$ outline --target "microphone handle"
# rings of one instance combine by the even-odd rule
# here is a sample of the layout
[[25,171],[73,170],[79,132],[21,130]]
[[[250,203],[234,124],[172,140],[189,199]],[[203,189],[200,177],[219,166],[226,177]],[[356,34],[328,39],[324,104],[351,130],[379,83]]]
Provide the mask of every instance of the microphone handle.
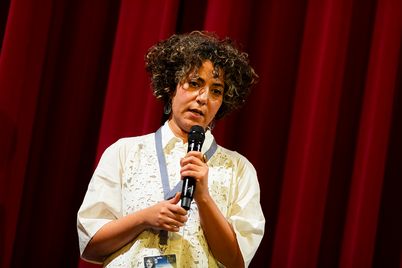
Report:
[[[181,207],[186,208],[184,209],[189,210],[192,201],[196,186],[196,180],[192,177],[185,177],[183,180],[182,190],[181,195]],[[200,143],[195,142],[193,143],[189,143],[188,152],[191,151],[201,151],[202,144]]]
[[196,182],[194,178],[190,177],[185,177],[183,180],[183,184],[181,196],[181,207],[182,207],[187,210],[189,210],[192,201],[196,186]]

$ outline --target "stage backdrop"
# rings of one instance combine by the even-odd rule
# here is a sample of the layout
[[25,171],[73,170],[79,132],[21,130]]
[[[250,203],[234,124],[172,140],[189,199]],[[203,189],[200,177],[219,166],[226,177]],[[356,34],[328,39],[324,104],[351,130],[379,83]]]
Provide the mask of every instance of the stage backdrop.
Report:
[[2,267],[93,267],[79,259],[76,225],[76,215],[94,168],[103,150],[120,137],[138,135],[155,131],[160,124],[162,108],[151,93],[149,80],[144,70],[144,54],[152,44],[173,34],[195,30],[207,30],[235,39],[248,54],[261,79],[244,108],[219,122],[214,132],[219,143],[248,157],[257,169],[262,193],[261,200],[266,219],[266,234],[250,267],[397,267],[402,265],[401,247],[402,175],[402,49],[401,42],[402,20],[402,0],[190,0],[91,0],[2,0],[0,6],[0,259]]

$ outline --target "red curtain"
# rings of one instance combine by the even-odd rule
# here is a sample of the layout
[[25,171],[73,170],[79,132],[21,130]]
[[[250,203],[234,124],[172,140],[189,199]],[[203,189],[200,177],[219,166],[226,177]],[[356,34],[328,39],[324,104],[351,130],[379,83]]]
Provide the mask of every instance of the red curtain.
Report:
[[248,54],[261,79],[244,107],[218,123],[214,133],[219,143],[248,157],[257,169],[262,193],[261,202],[266,218],[266,234],[250,267],[402,267],[402,180],[402,0],[223,0],[219,1],[191,0],[142,1],[138,0],[56,1],[10,0],[0,2],[0,253],[1,267],[29,267],[36,264],[47,267],[90,267],[95,266],[79,260],[76,226],[76,215],[95,165],[104,149],[120,137],[154,132],[161,123],[162,108],[152,95],[144,68],[144,54],[152,44],[177,32],[207,30],[235,39]]

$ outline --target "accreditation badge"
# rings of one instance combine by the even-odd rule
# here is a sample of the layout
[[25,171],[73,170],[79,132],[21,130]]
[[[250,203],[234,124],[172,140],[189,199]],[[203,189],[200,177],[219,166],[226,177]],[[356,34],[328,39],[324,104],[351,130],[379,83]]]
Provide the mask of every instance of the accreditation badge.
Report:
[[177,268],[176,259],[176,255],[174,254],[168,254],[170,255],[166,255],[152,256],[144,257],[144,267],[147,268]]

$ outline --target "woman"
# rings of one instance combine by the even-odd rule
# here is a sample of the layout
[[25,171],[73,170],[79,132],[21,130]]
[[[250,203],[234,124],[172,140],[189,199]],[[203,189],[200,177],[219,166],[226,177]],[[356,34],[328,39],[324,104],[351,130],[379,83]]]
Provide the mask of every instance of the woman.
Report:
[[[78,213],[78,229],[81,253],[84,259],[103,263],[106,267],[144,267],[144,259],[153,255],[161,259],[174,260],[177,267],[243,267],[248,266],[258,247],[263,235],[265,222],[259,200],[260,195],[258,182],[255,170],[250,162],[240,154],[216,145],[211,130],[215,122],[231,111],[241,106],[258,77],[249,64],[247,54],[240,52],[229,39],[221,40],[207,32],[193,32],[188,34],[174,35],[150,48],[146,56],[146,68],[150,75],[155,96],[165,102],[164,114],[168,119],[158,131],[144,136],[121,139],[105,151],[92,178],[82,205]],[[181,179],[188,176],[196,179],[196,188],[190,210],[186,211],[180,204]],[[195,125],[202,126],[206,131],[204,144],[201,152],[193,151],[187,152],[187,139],[190,128]]]
[[153,268],[157,267],[155,265],[155,261],[153,257],[149,257],[145,258],[145,268]]

